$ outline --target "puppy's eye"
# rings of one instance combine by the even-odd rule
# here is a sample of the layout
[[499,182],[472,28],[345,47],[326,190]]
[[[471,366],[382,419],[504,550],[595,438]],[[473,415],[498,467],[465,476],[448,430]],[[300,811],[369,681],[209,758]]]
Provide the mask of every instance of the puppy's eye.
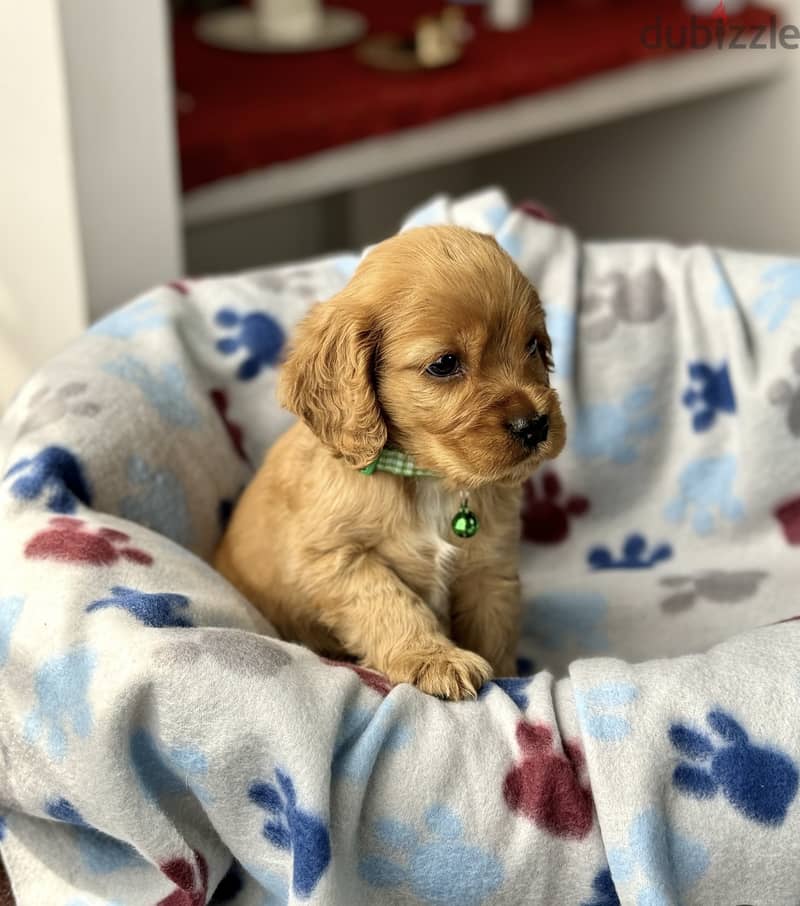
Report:
[[460,372],[461,364],[457,356],[450,354],[445,354],[432,363],[427,367],[426,372],[436,377],[450,377]]
[[534,338],[530,340],[527,349],[528,356],[532,358],[536,357],[539,353],[539,343],[538,339]]

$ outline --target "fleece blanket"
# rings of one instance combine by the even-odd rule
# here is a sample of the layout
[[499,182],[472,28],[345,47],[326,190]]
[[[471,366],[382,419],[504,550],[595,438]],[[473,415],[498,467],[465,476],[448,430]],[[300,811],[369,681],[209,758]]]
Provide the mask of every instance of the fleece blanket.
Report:
[[459,201],[439,197],[411,215],[406,226],[449,221],[494,234],[538,287],[546,305],[570,439],[565,454],[527,484],[521,522],[524,630],[520,678],[489,683],[476,702],[445,703],[352,666],[324,662],[307,650],[280,641],[253,608],[206,564],[238,494],[268,446],[290,422],[274,401],[276,370],[286,336],[311,303],[341,289],[359,260],[351,254],[238,276],[185,282],[154,290],[100,322],[26,384],[4,419],[0,465],[0,850],[20,906],[161,906],[312,904],[624,906],[796,906],[800,901],[800,622],[800,394],[800,262],[664,243],[583,243],[568,229],[511,208],[501,192],[489,191]]

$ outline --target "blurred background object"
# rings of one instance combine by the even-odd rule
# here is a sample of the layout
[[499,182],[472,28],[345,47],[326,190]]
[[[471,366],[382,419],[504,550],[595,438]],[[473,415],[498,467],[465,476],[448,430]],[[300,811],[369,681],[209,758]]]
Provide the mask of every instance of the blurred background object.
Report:
[[295,53],[306,51],[318,51],[345,46],[354,42],[362,36],[367,26],[365,18],[354,11],[324,5],[321,0],[252,0],[251,4],[209,13],[200,17],[195,24],[195,32],[200,39],[214,46],[227,50],[248,52]]
[[[6,124],[0,156],[0,402],[23,375],[99,315],[155,283],[180,276],[266,265],[369,243],[395,230],[403,213],[436,192],[458,193],[498,183],[517,201],[536,200],[585,234],[603,238],[640,235],[800,254],[800,187],[794,171],[800,148],[800,49],[690,49],[692,37],[732,35],[740,28],[773,30],[771,7],[695,0],[491,0],[459,3],[466,38],[450,65],[404,72],[379,71],[361,63],[357,46],[295,53],[242,52],[211,46],[197,34],[207,16],[300,10],[291,0],[257,0],[256,5],[225,0],[38,0],[9,6],[0,35],[0,104]],[[418,22],[450,14],[441,0],[336,0],[330,4],[303,0],[307,27],[337,8],[365,23],[368,36],[395,35],[416,53]],[[800,26],[800,0],[790,0],[779,9],[782,23]]]
[[487,20],[492,27],[501,30],[509,30],[519,28],[525,25],[529,20],[531,13],[532,0],[490,0],[487,4]]
[[394,32],[373,34],[358,46],[356,56],[359,61],[376,69],[394,72],[409,72],[424,69],[431,69],[454,65],[463,57],[463,45],[473,36],[473,30],[466,24],[463,12],[458,6],[448,6],[438,15],[425,15],[416,20],[410,33]]

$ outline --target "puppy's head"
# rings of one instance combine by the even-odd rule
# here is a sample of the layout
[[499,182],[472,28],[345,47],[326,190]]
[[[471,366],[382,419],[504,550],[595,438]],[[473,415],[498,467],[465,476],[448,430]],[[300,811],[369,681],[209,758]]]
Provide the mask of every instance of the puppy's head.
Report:
[[559,455],[565,443],[565,427],[557,395],[549,385],[550,342],[537,292],[493,238],[458,227],[444,226],[410,230],[381,243],[364,259],[347,287],[330,301],[316,306],[300,325],[282,374],[280,390],[282,404],[300,416],[329,448],[357,469],[370,464],[387,444],[411,454],[419,466],[433,470],[453,486],[474,487],[494,482],[519,483],[543,461]]

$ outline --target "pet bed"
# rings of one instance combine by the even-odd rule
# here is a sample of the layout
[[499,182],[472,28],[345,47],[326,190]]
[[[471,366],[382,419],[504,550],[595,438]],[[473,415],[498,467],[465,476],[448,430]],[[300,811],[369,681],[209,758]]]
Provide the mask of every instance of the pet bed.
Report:
[[449,904],[453,906],[731,904],[796,905],[799,901],[800,632],[797,577],[800,564],[800,262],[657,243],[583,243],[569,230],[512,209],[498,191],[456,201],[439,197],[409,217],[408,226],[448,221],[493,233],[541,290],[555,347],[556,375],[571,433],[567,451],[528,483],[521,523],[525,617],[521,664],[533,677],[489,684],[476,702],[448,704],[275,639],[254,609],[206,564],[234,501],[266,449],[291,421],[275,404],[276,369],[286,336],[311,303],[341,289],[358,262],[356,255],[159,288],[107,317],[30,380],[5,416],[0,451],[0,849],[20,906],[199,906],[203,904]]

